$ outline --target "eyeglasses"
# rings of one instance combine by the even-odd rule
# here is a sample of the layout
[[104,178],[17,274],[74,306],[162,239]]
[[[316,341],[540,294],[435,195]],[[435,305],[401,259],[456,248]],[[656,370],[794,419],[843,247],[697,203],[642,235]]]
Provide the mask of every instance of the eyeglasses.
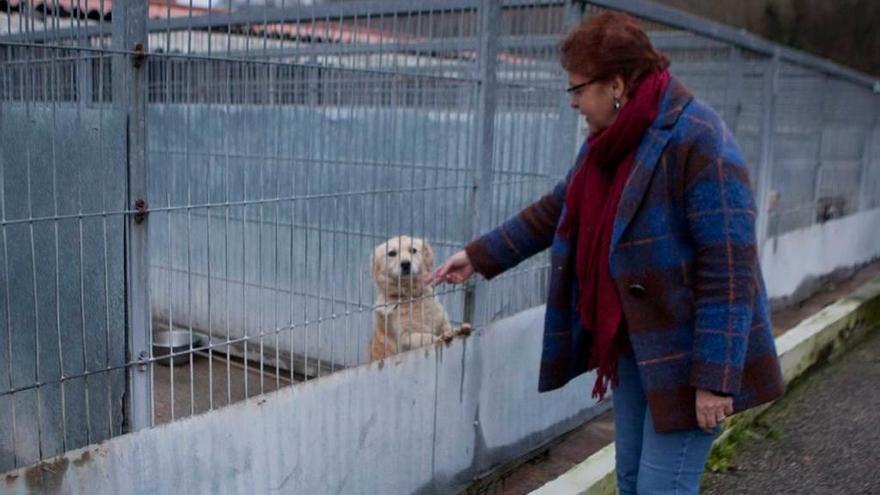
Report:
[[569,87],[565,90],[567,94],[571,95],[572,94],[577,94],[578,91],[592,83],[595,82],[595,79],[591,79],[587,81],[579,84],[573,85]]

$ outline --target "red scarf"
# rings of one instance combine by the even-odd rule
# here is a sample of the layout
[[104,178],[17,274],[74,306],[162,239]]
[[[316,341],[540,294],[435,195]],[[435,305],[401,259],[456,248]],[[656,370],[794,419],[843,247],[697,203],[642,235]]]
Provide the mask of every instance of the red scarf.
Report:
[[646,130],[657,117],[661,99],[669,82],[669,72],[664,70],[645,76],[638,84],[632,96],[622,108],[611,126],[588,137],[588,153],[569,183],[566,198],[566,214],[559,228],[559,234],[570,242],[575,252],[575,271],[580,291],[577,307],[583,328],[593,334],[593,346],[589,368],[598,368],[593,397],[604,398],[609,383],[617,384],[617,356],[620,351],[615,344],[615,335],[623,319],[621,301],[610,272],[609,259],[613,226],[620,198],[635,161],[635,153]]

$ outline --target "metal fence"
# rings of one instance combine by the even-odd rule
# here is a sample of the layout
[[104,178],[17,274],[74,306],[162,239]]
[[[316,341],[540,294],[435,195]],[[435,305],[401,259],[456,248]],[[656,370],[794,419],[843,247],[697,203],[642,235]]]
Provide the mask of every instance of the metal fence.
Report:
[[[123,433],[203,412],[367,361],[376,296],[368,265],[374,246],[400,233],[430,240],[439,261],[548,190],[569,167],[583,132],[563,93],[565,78],[556,60],[556,45],[572,23],[603,8],[620,8],[644,19],[656,45],[673,59],[672,71],[721,114],[735,133],[750,164],[761,204],[762,239],[878,206],[880,187],[876,86],[871,79],[828,63],[643,1],[495,0],[302,2],[291,0],[277,7],[234,8],[120,0],[110,2],[0,2],[0,176],[3,257],[0,316],[0,470],[14,468]],[[546,258],[540,255],[492,282],[436,291],[453,322],[469,321],[478,326],[542,303],[546,290]],[[150,344],[170,331],[184,338],[171,363]]]

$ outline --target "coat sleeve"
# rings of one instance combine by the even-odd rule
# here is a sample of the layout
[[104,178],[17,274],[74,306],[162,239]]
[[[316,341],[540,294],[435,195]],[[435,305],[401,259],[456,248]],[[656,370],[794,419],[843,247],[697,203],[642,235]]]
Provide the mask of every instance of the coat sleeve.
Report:
[[496,228],[468,244],[465,249],[475,270],[488,280],[515,266],[524,260],[551,246],[563,208],[568,183],[573,171],[574,167],[551,191]]
[[690,381],[694,387],[724,394],[735,394],[739,392],[753,313],[758,263],[755,230],[756,208],[746,166],[739,150],[728,131],[721,125],[701,134],[691,148],[685,169],[685,205],[688,228],[694,247],[694,285],[695,311],[693,354]]

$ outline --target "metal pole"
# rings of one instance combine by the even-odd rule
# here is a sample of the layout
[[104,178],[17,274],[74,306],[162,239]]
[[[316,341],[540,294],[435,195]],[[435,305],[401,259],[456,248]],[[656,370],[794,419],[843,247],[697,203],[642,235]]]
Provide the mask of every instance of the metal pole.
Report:
[[[88,53],[78,52],[76,68],[77,94],[77,101],[80,109],[83,109],[91,105],[93,97],[92,92],[93,76],[92,71],[94,66],[92,62],[92,54]],[[85,43],[81,41],[80,45],[83,46]]]
[[738,47],[731,45],[728,62],[728,70],[727,87],[725,93],[725,106],[727,110],[726,119],[728,127],[733,135],[736,136],[740,117],[742,110],[742,77],[743,73],[742,50]]
[[[490,228],[492,205],[492,174],[494,139],[494,127],[497,93],[496,66],[498,31],[501,12],[501,0],[481,0],[479,8],[479,31],[477,105],[476,112],[477,131],[471,154],[471,166],[472,186],[469,196],[467,216],[471,221],[465,224],[464,239],[468,241]],[[482,294],[486,291],[482,283],[478,282],[465,290],[464,321],[478,323],[475,318],[475,308],[478,300],[485,300]]]
[[[559,154],[555,164],[561,169],[552,171],[560,176],[564,176],[578,152],[583,140],[579,132],[580,126],[579,114],[571,108],[570,96],[561,90],[567,82],[565,73],[561,69],[563,79],[560,83],[560,91],[559,130],[557,134],[560,140],[557,150]],[[579,0],[572,0],[565,6],[565,25],[566,33],[577,26],[585,14],[586,4]]]
[[[148,276],[147,214],[146,125],[146,98],[147,2],[136,0],[118,0],[114,5],[112,28],[114,50],[130,52],[113,57],[113,98],[116,108],[127,113],[127,207],[132,210],[141,210],[145,213],[129,215],[126,224],[126,293],[128,362],[150,357],[150,310]],[[151,365],[129,367],[127,371],[127,391],[125,405],[125,425],[128,432],[151,426],[151,394],[149,369]]]
[[811,218],[810,224],[817,223],[818,216],[816,211],[819,205],[819,201],[822,187],[822,174],[824,162],[825,140],[825,130],[826,126],[830,126],[833,118],[833,112],[829,110],[829,106],[837,100],[828,100],[831,93],[830,76],[823,73],[820,88],[820,93],[821,105],[817,110],[820,116],[820,124],[815,137],[817,145],[816,159],[812,170],[813,176],[813,190],[812,201],[809,206]]
[[767,238],[768,215],[768,200],[772,178],[775,116],[775,106],[780,60],[780,52],[777,46],[772,57],[765,68],[762,104],[763,108],[761,131],[761,151],[758,174],[756,200],[757,214],[756,237],[759,253]]
[[871,199],[868,187],[869,170],[871,169],[874,159],[872,155],[873,141],[874,137],[877,133],[880,122],[880,83],[875,87],[874,94],[873,117],[865,136],[862,153],[862,162],[860,172],[857,211],[865,211],[871,207],[870,203]]

